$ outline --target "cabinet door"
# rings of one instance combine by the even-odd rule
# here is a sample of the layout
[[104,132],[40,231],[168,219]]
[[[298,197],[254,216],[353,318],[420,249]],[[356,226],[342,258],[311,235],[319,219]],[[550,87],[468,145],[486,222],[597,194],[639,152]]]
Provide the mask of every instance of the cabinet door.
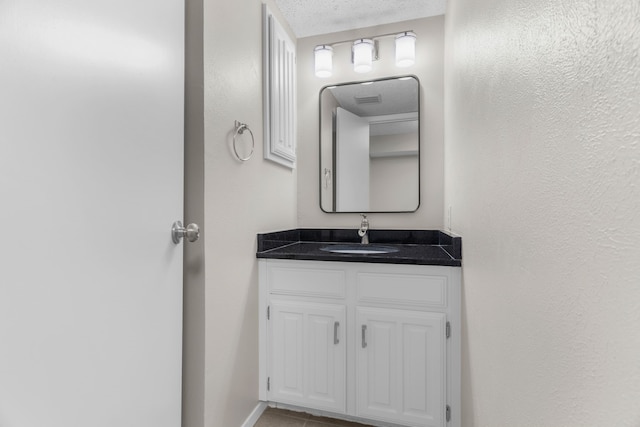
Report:
[[345,307],[340,305],[290,301],[271,300],[270,309],[270,328],[269,347],[270,363],[269,400],[336,412],[345,412],[345,383],[346,347],[344,342],[345,332]]
[[399,423],[409,426],[432,427],[445,425],[445,383],[446,377],[445,338],[446,314],[362,307],[357,307],[358,342],[357,347],[357,416]]
[[268,7],[264,4],[265,24],[266,32],[263,36],[266,42],[264,55],[265,59],[265,86],[268,90],[264,92],[265,118],[265,135],[264,158],[294,168],[296,159],[296,46],[277,19],[270,12]]

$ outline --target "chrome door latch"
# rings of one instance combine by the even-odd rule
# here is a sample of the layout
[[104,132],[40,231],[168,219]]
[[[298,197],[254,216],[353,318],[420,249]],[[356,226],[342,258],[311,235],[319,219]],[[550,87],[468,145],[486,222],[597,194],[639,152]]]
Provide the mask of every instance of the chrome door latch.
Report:
[[194,242],[198,240],[200,236],[200,231],[198,225],[194,223],[189,224],[185,229],[181,221],[175,221],[172,226],[171,232],[172,238],[173,243],[178,244],[184,236],[190,242]]

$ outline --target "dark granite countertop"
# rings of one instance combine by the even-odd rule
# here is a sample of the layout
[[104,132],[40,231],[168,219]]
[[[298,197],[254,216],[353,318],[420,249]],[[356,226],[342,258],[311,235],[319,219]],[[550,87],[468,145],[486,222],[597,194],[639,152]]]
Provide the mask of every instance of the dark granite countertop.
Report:
[[452,266],[461,266],[461,238],[436,230],[381,230],[373,229],[369,230],[369,237],[370,245],[382,245],[391,247],[398,251],[390,253],[368,254],[348,254],[328,252],[320,249],[333,244],[359,244],[360,240],[356,229],[296,229],[257,235],[258,241],[257,258],[310,260],[329,261],[380,263]]

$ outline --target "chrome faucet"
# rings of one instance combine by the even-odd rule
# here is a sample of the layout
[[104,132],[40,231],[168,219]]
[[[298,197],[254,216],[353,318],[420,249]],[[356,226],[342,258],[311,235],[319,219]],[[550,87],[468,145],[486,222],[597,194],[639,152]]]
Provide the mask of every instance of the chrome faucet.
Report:
[[368,232],[369,228],[369,222],[365,214],[361,214],[362,218],[361,224],[358,233],[361,238],[361,244],[369,244]]

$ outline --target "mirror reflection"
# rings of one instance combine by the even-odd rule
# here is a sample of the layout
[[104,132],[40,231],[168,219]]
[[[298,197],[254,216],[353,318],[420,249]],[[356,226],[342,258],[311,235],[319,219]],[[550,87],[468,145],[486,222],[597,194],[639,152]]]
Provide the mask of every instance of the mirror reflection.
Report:
[[342,84],[323,88],[320,93],[320,208],[326,212],[411,212],[417,210],[419,203],[419,116],[419,82],[415,76],[404,76],[371,81]]

